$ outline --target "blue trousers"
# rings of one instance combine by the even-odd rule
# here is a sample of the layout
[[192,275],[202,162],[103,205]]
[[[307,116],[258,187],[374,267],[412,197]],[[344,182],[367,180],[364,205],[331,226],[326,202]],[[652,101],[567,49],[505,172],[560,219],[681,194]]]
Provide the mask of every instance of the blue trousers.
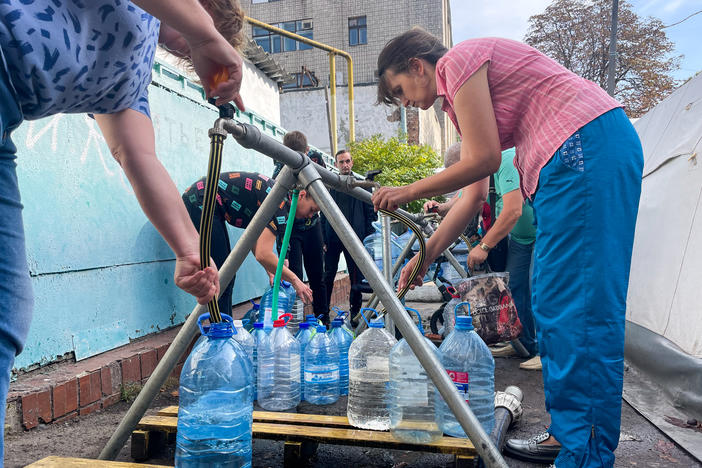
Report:
[[587,124],[569,138],[540,172],[538,188],[533,201],[537,227],[532,294],[532,302],[542,360],[546,408],[551,417],[550,433],[563,445],[555,464],[560,468],[581,467],[612,467],[619,437],[622,399],[625,309],[634,232],[640,194],[643,162],[639,138],[622,109],[613,109]]
[[538,347],[537,343],[534,318],[531,303],[531,292],[530,275],[532,272],[531,266],[534,243],[524,244],[515,241],[511,238],[508,239],[508,248],[506,270],[509,274],[509,286],[522,327],[522,331],[518,339],[531,356],[538,355]]
[[[9,387],[10,375],[16,355],[20,353],[28,333],[33,304],[33,297],[26,254],[22,216],[22,207],[16,172],[16,148],[11,139],[11,132],[22,122],[22,116],[7,75],[2,63],[0,63],[0,400],[0,429],[4,429],[7,395]],[[3,464],[4,454],[3,431],[0,431],[0,468]]]

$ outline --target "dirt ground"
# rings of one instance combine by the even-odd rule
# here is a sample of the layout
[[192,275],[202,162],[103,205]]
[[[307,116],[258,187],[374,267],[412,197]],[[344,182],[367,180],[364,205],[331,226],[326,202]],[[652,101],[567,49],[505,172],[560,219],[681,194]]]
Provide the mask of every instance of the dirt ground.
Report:
[[[90,414],[79,419],[58,424],[42,425],[32,431],[5,436],[5,467],[10,468],[21,467],[50,455],[96,458],[129,407],[128,402],[121,402],[106,409]],[[622,425],[620,443],[616,453],[616,467],[702,467],[699,463],[623,401],[622,408]],[[316,455],[310,462],[311,467],[359,468],[404,467],[426,468],[451,466],[453,457],[426,453],[328,445],[320,445]],[[544,408],[543,386],[540,372],[526,371],[517,368],[521,360],[498,358],[496,362],[496,390],[502,390],[509,385],[517,385],[524,392],[523,419],[511,428],[508,437],[528,437],[547,428],[549,420]],[[283,441],[253,440],[253,467],[283,467]],[[300,413],[345,415],[346,401],[345,396],[333,405],[319,406],[303,403],[297,408]],[[177,404],[175,381],[165,386],[152,404],[149,413],[154,413],[161,407]],[[161,459],[149,460],[149,463],[173,465],[172,449]],[[505,458],[510,467],[524,468],[542,466]],[[132,461],[128,442],[116,458],[121,461]],[[432,304],[422,308],[423,312],[436,307]]]

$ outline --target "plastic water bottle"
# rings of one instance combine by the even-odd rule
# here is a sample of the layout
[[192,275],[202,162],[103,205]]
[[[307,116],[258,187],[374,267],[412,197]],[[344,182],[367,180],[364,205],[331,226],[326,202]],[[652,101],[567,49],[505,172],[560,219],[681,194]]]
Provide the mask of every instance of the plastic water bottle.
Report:
[[305,398],[307,402],[319,405],[335,403],[339,397],[339,351],[333,340],[326,332],[325,325],[318,325],[315,334],[306,346],[304,358],[304,371]]
[[294,408],[300,403],[300,369],[301,363],[300,344],[285,327],[285,320],[281,318],[273,322],[273,329],[267,339],[261,340],[257,355],[258,363],[258,404],[263,408],[270,411],[282,411]]
[[347,408],[347,415],[350,424],[357,428],[377,430],[388,430],[390,426],[390,419],[387,404],[387,389],[389,381],[389,355],[391,350],[398,341],[384,329],[383,319],[375,319],[368,324],[369,328],[358,336],[351,344],[349,351],[349,390]]
[[[390,429],[393,436],[400,440],[411,443],[430,443],[439,439],[443,435],[438,425],[435,409],[435,387],[407,342],[403,337],[391,350],[389,361],[390,377],[388,406],[390,414]],[[424,337],[425,341],[438,358],[439,353],[434,344]],[[423,335],[420,316],[418,327]],[[419,315],[417,311],[407,308],[415,312]]]
[[349,371],[349,363],[348,359],[349,355],[349,348],[353,340],[353,335],[343,327],[343,319],[334,319],[331,323],[331,328],[329,334],[334,344],[338,351],[339,357],[339,391],[340,395],[348,395]]
[[307,322],[301,322],[299,325],[299,330],[295,338],[300,343],[301,363],[301,400],[305,400],[304,370],[304,357],[305,349],[307,345],[316,332],[316,329]]
[[245,314],[242,318],[242,322],[245,324],[245,328],[249,331],[253,330],[253,324],[261,319],[259,317],[260,305],[250,299],[252,306]]
[[[278,310],[278,316],[285,314],[290,313],[296,296],[294,289],[290,283],[282,280],[278,292],[278,302],[277,306]],[[271,316],[273,301],[273,289],[272,287],[265,291],[260,301],[260,310],[264,311],[264,328],[272,328],[272,321]]]
[[252,335],[254,339],[253,364],[253,371],[256,378],[254,381],[254,400],[257,400],[258,396],[257,392],[258,384],[258,349],[267,345],[261,342],[268,339],[268,335],[264,329],[262,320],[254,323],[254,327]]
[[[440,359],[442,364],[459,391],[487,433],[491,433],[495,423],[494,400],[494,360],[486,344],[474,330],[471,316],[456,316],[455,330],[443,341],[440,347]],[[457,437],[467,437],[463,429],[441,396],[437,391],[436,396],[437,411],[440,428],[445,434]]]
[[448,302],[444,308],[443,313],[443,327],[444,331],[443,336],[446,337],[453,331],[455,323],[455,319],[458,314],[455,306],[461,302],[460,296],[456,298],[453,298]]
[[234,332],[230,316],[222,313],[223,322],[213,323],[205,329],[201,322],[210,316],[205,313],[199,319],[200,329],[207,338],[194,347],[184,364],[180,379],[180,403],[178,417],[175,462],[176,466],[187,468],[210,466],[250,467],[252,454],[252,426],[253,402],[252,364],[244,348],[232,338]]
[[286,326],[291,333],[295,336],[299,329],[299,324],[304,321],[304,304],[300,298],[295,298],[290,314],[292,315],[291,319],[287,322]]
[[307,322],[310,323],[310,327],[314,327],[316,333],[316,326],[319,325],[319,321],[315,315],[311,314],[307,314],[305,317]]

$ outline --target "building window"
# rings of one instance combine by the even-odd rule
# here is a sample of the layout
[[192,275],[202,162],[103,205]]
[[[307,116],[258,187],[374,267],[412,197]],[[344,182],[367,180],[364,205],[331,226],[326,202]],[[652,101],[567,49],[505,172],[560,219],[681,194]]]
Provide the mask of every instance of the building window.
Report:
[[294,73],[290,74],[296,79],[293,81],[282,85],[282,89],[290,89],[312,87],[318,87],[318,80],[313,72],[309,72],[305,73],[304,72],[300,73]]
[[[262,28],[252,26],[252,36],[255,42],[264,49],[267,53],[276,53],[311,49],[312,47],[308,45],[290,38],[284,37]],[[311,19],[306,19],[272,24],[271,25],[299,35],[313,40],[313,23]]]
[[349,45],[352,46],[364,44],[367,44],[367,35],[366,16],[361,16],[359,17],[349,18],[348,22],[349,34]]

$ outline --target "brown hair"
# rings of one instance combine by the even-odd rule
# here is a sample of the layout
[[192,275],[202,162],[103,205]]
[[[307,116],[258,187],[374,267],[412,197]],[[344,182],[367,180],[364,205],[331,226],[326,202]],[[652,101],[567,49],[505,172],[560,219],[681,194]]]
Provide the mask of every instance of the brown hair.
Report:
[[393,95],[393,91],[386,82],[384,74],[389,70],[395,74],[409,71],[409,63],[412,58],[422,58],[434,66],[448,50],[438,38],[419,27],[415,27],[389,41],[378,56],[377,65],[379,79],[377,104],[399,105],[399,100]]
[[458,162],[460,159],[461,142],[457,142],[448,147],[444,155],[444,167],[447,168]]
[[283,144],[287,147],[296,151],[304,153],[307,151],[308,146],[307,141],[305,136],[302,132],[298,131],[291,131],[286,133],[283,139]]
[[[245,13],[241,8],[238,0],[199,0],[204,9],[207,11],[212,18],[216,29],[235,49],[239,50],[244,42],[245,38],[243,31],[243,25]],[[182,59],[186,69],[191,72],[195,72],[191,57],[187,57]]]

